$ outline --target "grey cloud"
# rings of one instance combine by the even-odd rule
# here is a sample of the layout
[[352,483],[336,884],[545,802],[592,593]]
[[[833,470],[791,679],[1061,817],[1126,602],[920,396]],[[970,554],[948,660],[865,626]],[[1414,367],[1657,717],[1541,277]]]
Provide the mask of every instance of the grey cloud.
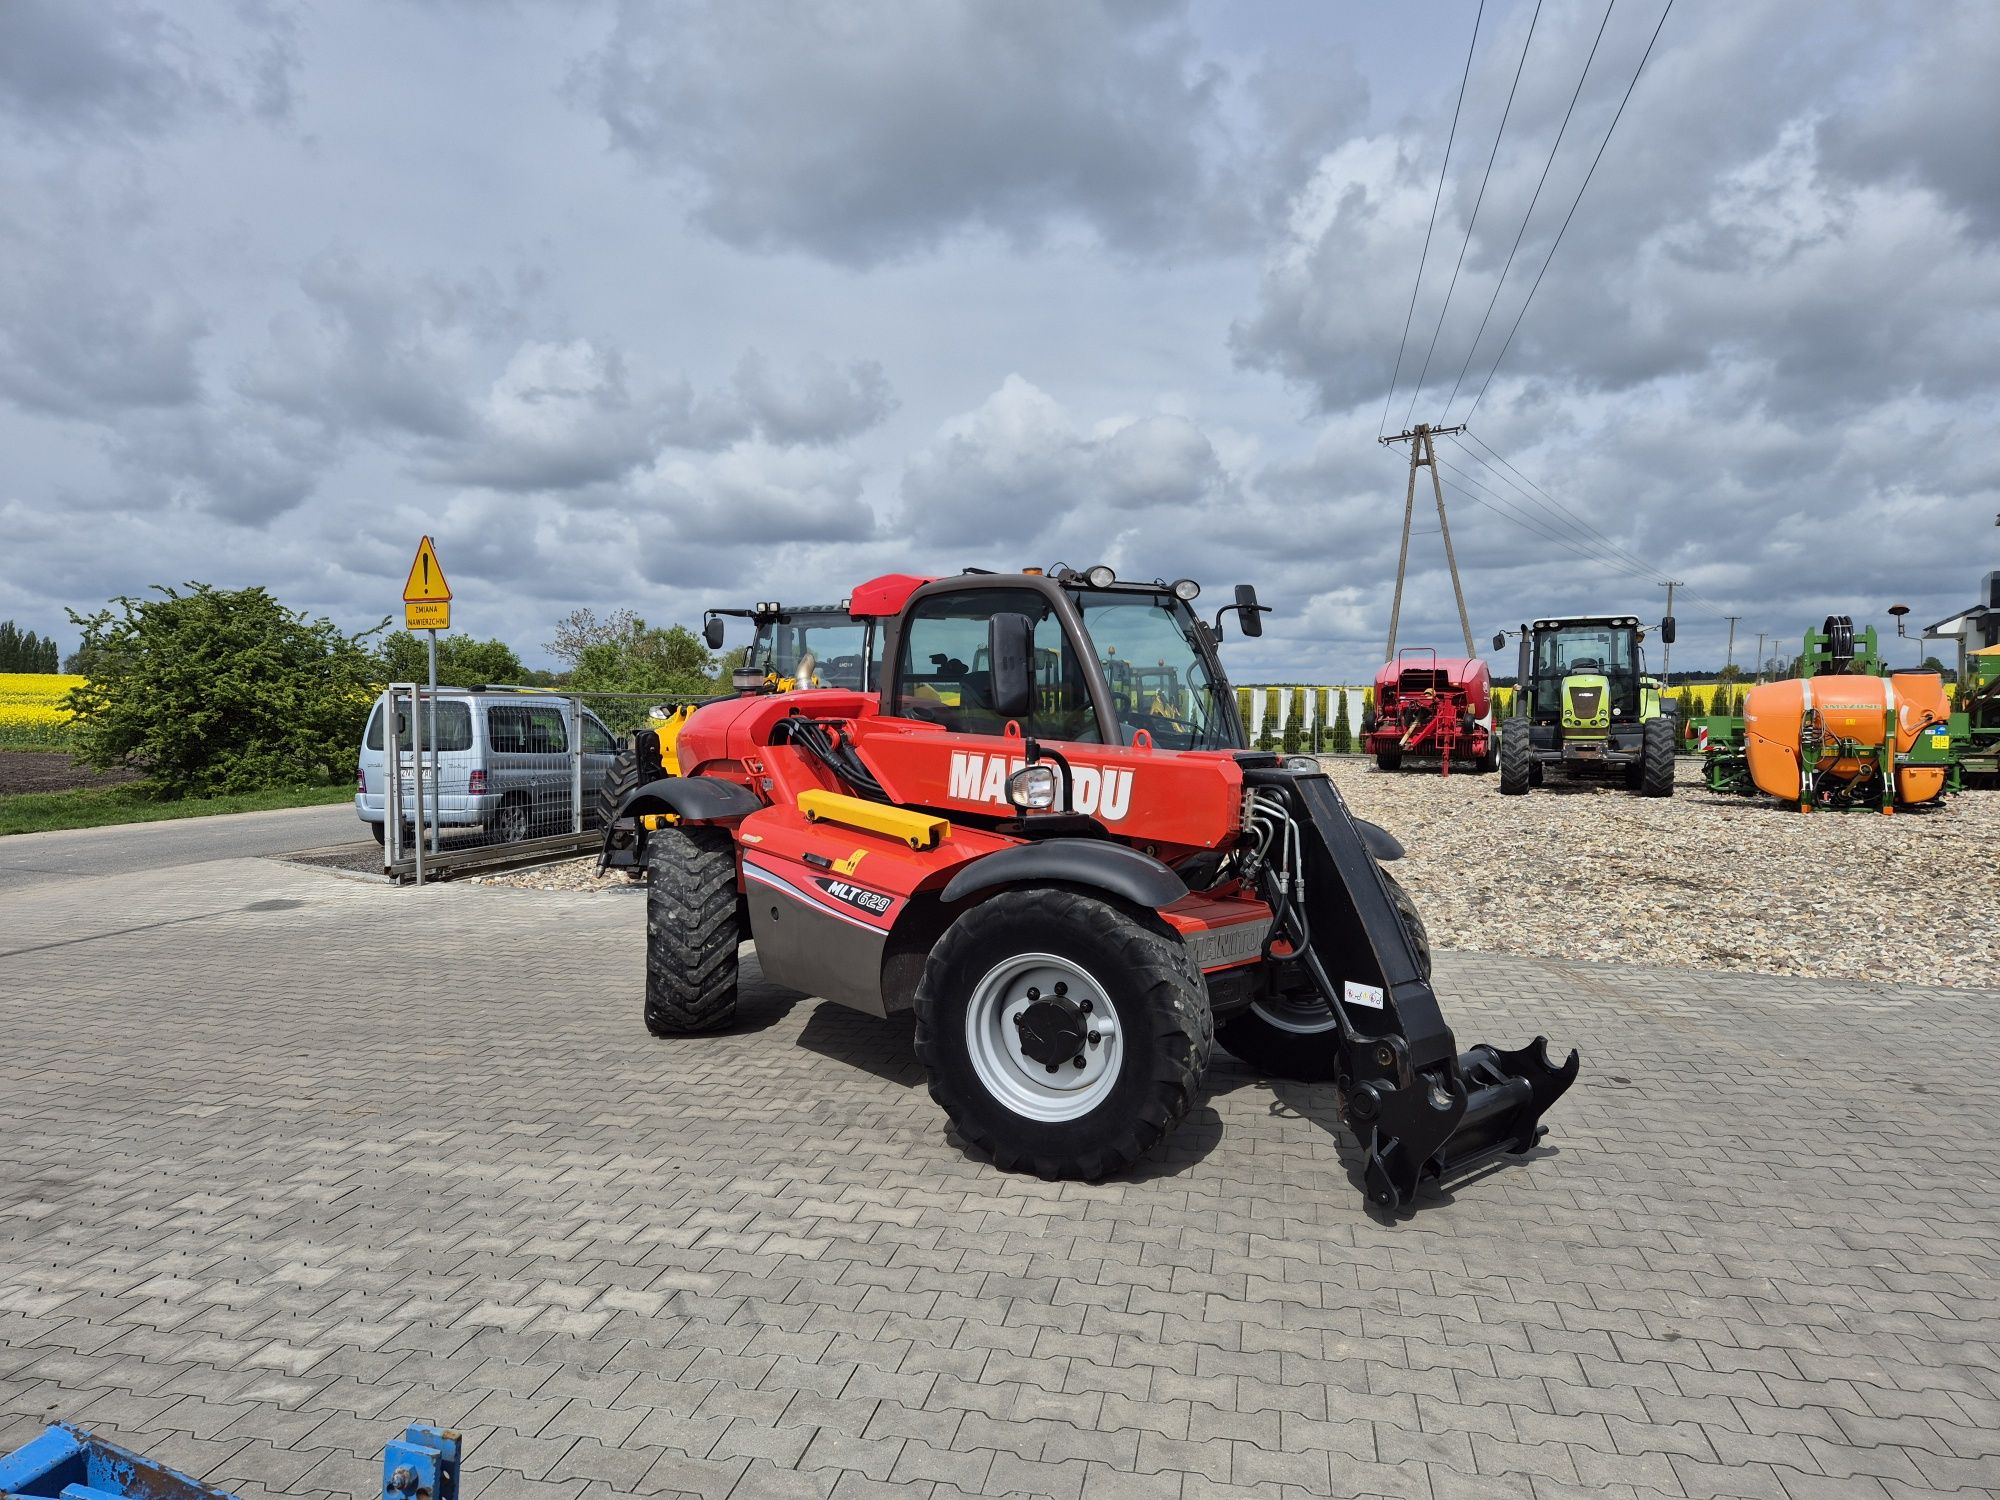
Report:
[[[204,111],[237,111],[275,120],[288,116],[292,101],[292,76],[298,65],[294,23],[288,9],[269,0],[238,0],[231,18],[218,7],[169,10],[125,0],[83,5],[64,0],[9,0],[0,7],[0,113],[24,133],[62,137],[155,136]],[[216,36],[237,26],[249,33],[232,59]]]
[[[729,244],[760,251],[799,249],[848,265],[869,265],[935,247],[961,230],[981,229],[1028,247],[1080,225],[1119,251],[1153,257],[1176,245],[1242,241],[1253,228],[1258,193],[1274,165],[1260,138],[1247,154],[1228,126],[1231,81],[1219,66],[1200,57],[1183,5],[1142,6],[1103,0],[1043,0],[998,6],[963,3],[751,6],[690,0],[666,7],[625,0],[609,40],[577,70],[573,94],[602,117],[617,148],[691,189],[698,221]],[[1327,133],[1352,127],[1366,98],[1351,65],[1321,86],[1342,102],[1288,115],[1275,163],[1293,163]],[[1304,78],[1277,71],[1264,80],[1297,98]]]
[[879,362],[858,361],[841,370],[825,359],[810,360],[790,381],[774,373],[763,356],[752,350],[744,355],[732,382],[754,428],[776,443],[835,443],[881,423],[898,403]]

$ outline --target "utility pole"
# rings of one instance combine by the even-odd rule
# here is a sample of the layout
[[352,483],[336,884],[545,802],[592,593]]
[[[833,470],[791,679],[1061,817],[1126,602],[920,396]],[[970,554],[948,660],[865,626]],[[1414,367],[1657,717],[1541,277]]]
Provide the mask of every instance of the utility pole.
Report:
[[1385,445],[1410,441],[1410,464],[1396,580],[1385,659],[1393,661],[1395,657],[1413,511],[1417,469],[1427,466],[1430,470],[1442,538],[1468,659],[1476,655],[1460,578],[1456,565],[1434,446],[1434,436],[1448,436],[1465,430],[1463,425],[1443,429],[1420,423],[1402,433],[1377,439]]
[[[1671,618],[1673,614],[1673,596],[1675,588],[1683,584],[1685,580],[1666,580],[1661,584],[1667,591],[1666,617]],[[1664,685],[1671,685],[1670,669],[1671,643],[1663,643],[1662,680]]]
[[1726,653],[1725,675],[1727,675],[1729,667],[1733,666],[1733,643],[1736,626],[1742,617],[1738,616],[1726,616],[1729,624],[1728,645]]
[[1760,632],[1758,638],[1758,656],[1754,676],[1756,681],[1761,681],[1764,665],[1764,643],[1768,632]]

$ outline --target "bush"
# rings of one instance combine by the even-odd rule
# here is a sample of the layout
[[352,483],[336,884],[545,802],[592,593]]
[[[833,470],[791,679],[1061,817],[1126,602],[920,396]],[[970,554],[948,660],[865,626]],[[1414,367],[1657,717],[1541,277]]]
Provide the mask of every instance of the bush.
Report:
[[93,675],[69,694],[77,759],[97,769],[131,766],[147,772],[157,792],[170,797],[230,794],[271,787],[325,785],[351,778],[362,729],[374,699],[377,664],[363,643],[373,631],[350,637],[330,622],[287,609],[260,586],[230,592],[194,582],[185,594],[162,585],[159,599],[117,598],[114,609],[69,618],[84,631],[80,653],[91,662]]
[[[465,687],[493,684],[527,684],[531,674],[511,648],[497,638],[483,641],[450,632],[437,632],[439,685]],[[377,654],[382,681],[428,683],[429,675],[427,645],[417,633],[396,630],[384,638]]]
[[650,627],[634,616],[611,638],[584,645],[578,649],[569,685],[581,691],[651,693],[673,696],[697,696],[715,692],[714,659],[699,637],[684,626]]
[[1289,690],[1287,714],[1281,741],[1282,751],[1287,754],[1298,754],[1302,745],[1302,733],[1306,712],[1306,695],[1303,687],[1296,687]]
[[1338,704],[1331,732],[1331,748],[1334,753],[1345,754],[1354,749],[1353,731],[1350,719],[1347,691],[1341,688],[1338,692]]

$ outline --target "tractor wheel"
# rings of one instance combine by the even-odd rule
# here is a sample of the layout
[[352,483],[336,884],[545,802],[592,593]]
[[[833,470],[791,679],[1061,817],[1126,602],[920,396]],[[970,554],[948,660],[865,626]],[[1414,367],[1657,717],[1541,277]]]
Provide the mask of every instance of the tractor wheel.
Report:
[[1673,793],[1675,778],[1674,722],[1666,717],[1657,717],[1643,724],[1641,774],[1637,790],[1640,795],[1650,797],[1670,797]]
[[1182,946],[1163,932],[1103,901],[1065,889],[1007,891],[960,915],[932,952],[915,996],[916,1052],[927,1070],[930,1092],[964,1141],[987,1152],[1001,1169],[1028,1169],[1045,1178],[1097,1179],[1128,1169],[1175,1127],[1191,1108],[1210,1059],[1214,1030],[1204,982]]
[[[1224,1021],[1217,1029],[1217,1040],[1226,1050],[1267,1076],[1311,1083],[1332,1082],[1338,1077],[1341,1049],[1332,1010],[1315,994],[1293,994],[1260,1001]],[[1385,869],[1382,875],[1417,955],[1419,971],[1427,978],[1431,975],[1432,960],[1427,928],[1411,897]]]
[[1491,774],[1498,768],[1500,755],[1498,727],[1488,731],[1486,750],[1474,759],[1473,770],[1478,774]]
[[639,782],[639,768],[636,748],[628,738],[618,750],[602,781],[592,811],[593,822],[587,825],[601,830],[609,828],[625,798],[636,788]]
[[1387,772],[1391,772],[1399,770],[1403,757],[1403,751],[1399,748],[1380,750],[1376,752],[1375,758],[1378,769]]
[[729,1026],[735,1017],[740,930],[734,841],[728,830],[705,827],[667,827],[650,834],[647,847],[647,968],[644,1019],[647,1028],[655,1037],[706,1032]]
[[1504,795],[1522,795],[1530,789],[1533,766],[1529,721],[1518,718],[1507,721],[1501,734],[1498,752],[1498,764],[1500,776],[1499,790]]

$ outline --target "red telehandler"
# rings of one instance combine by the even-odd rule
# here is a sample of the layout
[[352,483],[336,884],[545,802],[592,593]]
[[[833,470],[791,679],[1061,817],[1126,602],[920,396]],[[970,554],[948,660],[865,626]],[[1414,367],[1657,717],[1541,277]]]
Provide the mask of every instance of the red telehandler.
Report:
[[649,881],[646,1025],[659,1036],[716,1029],[733,1019],[740,941],[752,940],[767,979],[878,1015],[915,1008],[917,1052],[951,1125],[1003,1168],[1088,1180],[1127,1169],[1177,1125],[1196,1100],[1215,1040],[1269,1075],[1335,1084],[1339,1112],[1363,1149],[1363,1191],[1383,1211],[1407,1205],[1423,1183],[1534,1145],[1542,1116],[1576,1077],[1577,1054],[1554,1066],[1541,1037],[1519,1051],[1458,1047],[1437,1006],[1422,919],[1381,863],[1402,853],[1391,835],[1354,817],[1316,762],[1249,751],[1216,650],[1226,614],[1259,635],[1263,608],[1247,584],[1210,624],[1193,613],[1194,581],[1131,583],[1102,568],[875,579],[852,593],[852,614],[884,622],[885,646],[875,692],[830,689],[716,702],[697,709],[678,736],[679,775],[653,777],[629,794],[607,834],[605,864],[646,869]]

